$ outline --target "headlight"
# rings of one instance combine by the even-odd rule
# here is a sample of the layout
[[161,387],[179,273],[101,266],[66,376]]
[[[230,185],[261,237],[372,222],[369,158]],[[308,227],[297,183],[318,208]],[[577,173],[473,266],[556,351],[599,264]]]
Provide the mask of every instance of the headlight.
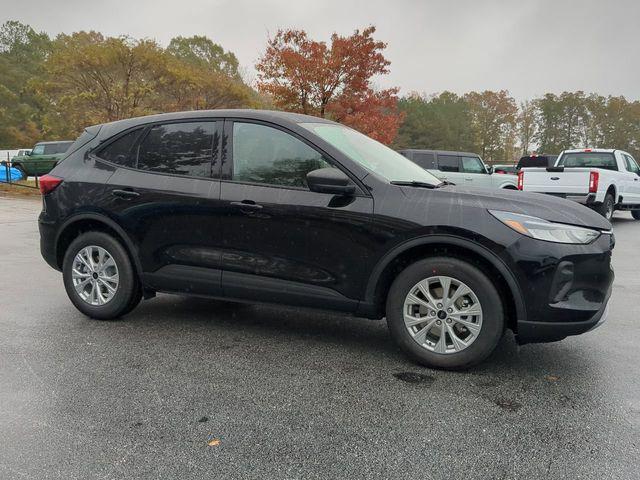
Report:
[[550,222],[540,218],[510,212],[502,211],[489,210],[490,213],[504,224],[516,231],[522,234],[536,239],[558,243],[575,244],[588,244],[600,236],[600,232],[596,230],[559,223]]

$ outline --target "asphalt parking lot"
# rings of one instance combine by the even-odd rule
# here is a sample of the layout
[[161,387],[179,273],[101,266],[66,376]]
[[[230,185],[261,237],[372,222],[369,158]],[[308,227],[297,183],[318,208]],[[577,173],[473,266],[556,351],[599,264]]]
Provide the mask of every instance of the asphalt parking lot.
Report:
[[75,310],[67,298],[59,275],[40,258],[36,218],[41,206],[37,199],[0,198],[0,478],[182,478],[552,478],[637,479],[640,474],[640,224],[627,213],[617,213],[613,226],[617,240],[614,261],[616,277],[608,322],[594,332],[553,344],[517,346],[509,334],[495,353],[482,365],[464,374],[430,370],[413,365],[392,344],[384,322],[275,307],[249,306],[164,295],[143,303],[123,321],[111,322],[90,321]]

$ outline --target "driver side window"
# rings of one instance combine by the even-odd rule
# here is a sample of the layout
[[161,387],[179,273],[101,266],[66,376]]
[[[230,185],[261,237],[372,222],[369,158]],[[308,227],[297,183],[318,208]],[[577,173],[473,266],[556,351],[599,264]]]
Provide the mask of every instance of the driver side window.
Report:
[[640,174],[640,168],[632,157],[628,155],[625,155],[625,159],[626,165],[628,171],[636,174]]
[[466,157],[461,157],[462,163],[462,170],[464,173],[468,173],[481,174],[486,173],[485,167],[478,157]]
[[31,155],[40,155],[44,154],[44,145],[36,145],[32,150]]
[[256,183],[289,187],[308,188],[306,177],[307,173],[317,169],[331,167],[320,153],[292,135],[278,129],[259,124],[238,122],[233,123],[233,169],[232,180],[241,182]]

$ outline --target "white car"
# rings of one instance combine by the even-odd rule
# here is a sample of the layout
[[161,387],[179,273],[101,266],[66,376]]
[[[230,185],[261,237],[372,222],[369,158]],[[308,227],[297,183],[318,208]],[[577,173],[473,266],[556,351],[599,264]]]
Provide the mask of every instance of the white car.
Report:
[[563,151],[558,158],[554,167],[542,168],[522,168],[518,176],[518,188],[525,191],[545,193],[573,200],[593,208],[606,218],[611,219],[615,210],[630,210],[634,218],[640,220],[640,168],[630,153],[616,149],[575,149]]
[[476,153],[414,149],[403,149],[398,152],[442,180],[458,185],[464,185],[478,187],[496,188],[517,189],[517,175],[503,174],[493,174],[492,167],[487,167]]

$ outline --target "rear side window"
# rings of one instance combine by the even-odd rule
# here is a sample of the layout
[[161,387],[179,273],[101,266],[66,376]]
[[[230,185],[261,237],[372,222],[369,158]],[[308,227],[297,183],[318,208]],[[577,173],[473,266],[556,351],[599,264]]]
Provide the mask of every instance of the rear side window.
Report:
[[420,152],[416,152],[413,156],[413,160],[416,164],[425,169],[436,169],[435,153]]
[[72,144],[74,142],[58,142],[60,143],[44,144],[44,154],[49,155],[65,153]]
[[460,172],[459,163],[459,157],[452,155],[438,155],[438,160],[439,170],[446,172]]
[[213,144],[216,122],[185,122],[179,123],[157,125],[151,128],[141,143],[138,152],[137,169],[172,174],[202,177],[210,177],[212,160]]
[[617,170],[617,164],[613,153],[603,152],[575,152],[563,154],[557,166],[563,166],[569,168],[576,168],[580,167],[589,168],[597,168],[613,170]]
[[99,157],[107,161],[121,165],[126,167],[135,168],[137,159],[137,149],[134,148],[143,130],[144,129],[137,129],[122,136],[109,144],[98,153]]
[[462,167],[462,171],[466,173],[475,173],[479,174],[486,173],[485,167],[481,161],[478,157],[465,157],[461,157]]
[[250,123],[234,122],[233,129],[233,180],[238,181],[292,187],[307,188],[306,174],[317,169],[331,167],[320,153],[292,135],[272,127]]

